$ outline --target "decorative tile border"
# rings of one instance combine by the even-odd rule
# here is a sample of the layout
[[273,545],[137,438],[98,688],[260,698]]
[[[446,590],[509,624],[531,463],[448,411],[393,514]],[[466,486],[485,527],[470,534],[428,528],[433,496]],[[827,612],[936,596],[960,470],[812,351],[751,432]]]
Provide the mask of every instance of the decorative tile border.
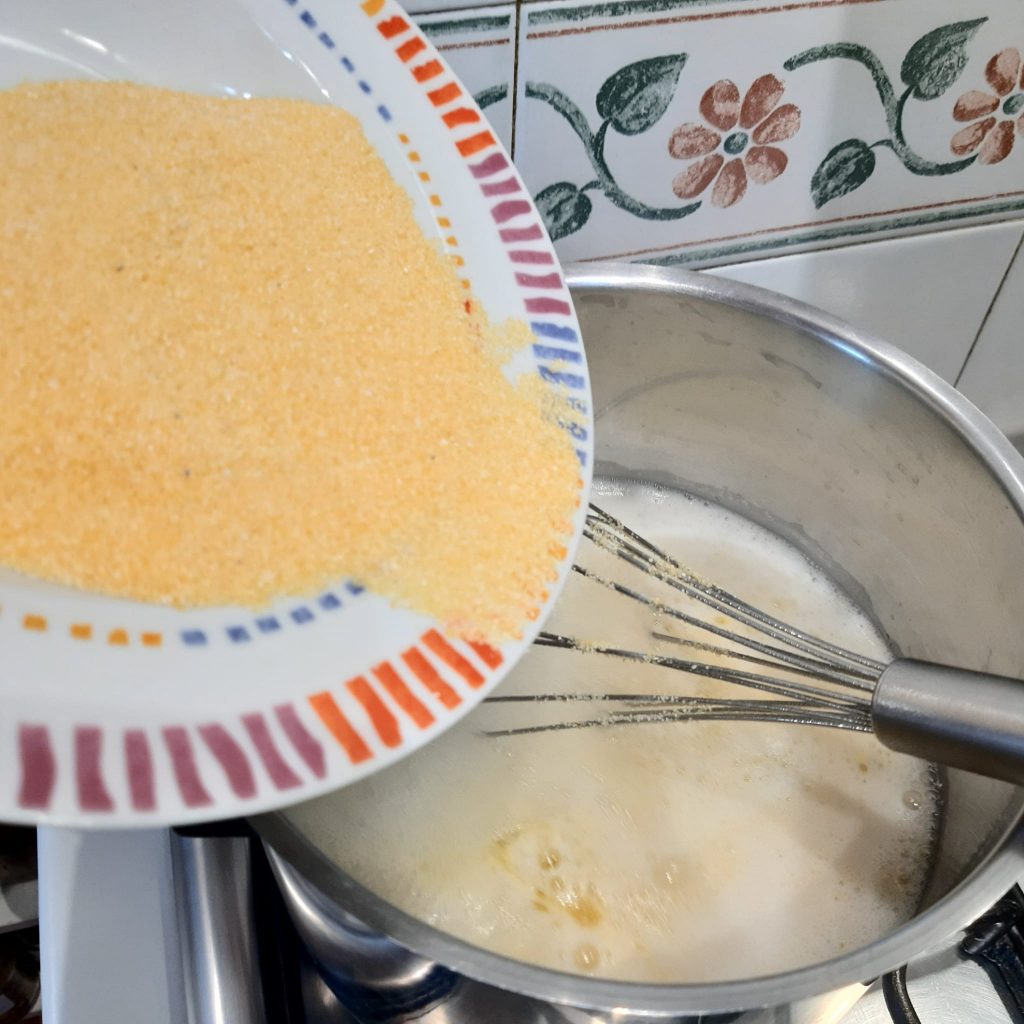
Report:
[[1016,0],[832,0],[753,4],[736,0],[616,0],[610,3],[537,2],[523,8],[521,19],[516,158],[565,260],[617,259],[706,265],[863,239],[928,230],[951,223],[1005,219],[1024,211],[1024,7]]
[[415,22],[443,56],[486,114],[498,137],[508,150],[512,149],[516,14],[514,4],[477,8],[463,12],[453,10],[416,16]]

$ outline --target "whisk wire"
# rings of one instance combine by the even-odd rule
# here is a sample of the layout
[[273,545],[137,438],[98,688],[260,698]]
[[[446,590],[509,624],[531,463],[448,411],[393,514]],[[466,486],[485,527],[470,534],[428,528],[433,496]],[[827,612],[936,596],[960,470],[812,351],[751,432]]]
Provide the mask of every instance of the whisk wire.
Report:
[[701,578],[599,508],[591,504],[583,535],[599,549],[759,635],[751,636],[717,624],[649,596],[623,583],[576,563],[574,572],[661,615],[679,621],[730,643],[731,647],[652,631],[652,638],[782,675],[596,643],[543,631],[534,644],[662,667],[702,678],[714,679],[766,694],[767,698],[725,698],[668,694],[614,693],[546,693],[498,695],[487,699],[490,704],[570,704],[611,708],[599,716],[491,730],[484,735],[495,737],[622,725],[714,720],[807,725],[872,732],[871,694],[885,666],[874,659],[855,653],[782,621]]
[[866,676],[841,674],[824,667],[824,663],[798,658],[785,660],[783,665],[778,664],[782,659],[761,658],[742,651],[733,650],[715,645],[659,632],[651,631],[651,637],[659,641],[686,647],[722,657],[777,670],[784,668],[788,673],[822,681],[826,681],[862,692],[870,693],[873,688],[873,681]]
[[872,682],[876,677],[833,663],[805,657],[749,637],[745,637],[672,606],[651,598],[624,584],[578,565],[574,565],[572,569],[578,574],[608,589],[648,607],[657,614],[670,617],[729,641],[768,656],[775,660],[777,667],[779,663],[796,671],[804,671],[820,678],[823,673],[831,673],[831,681],[858,689],[870,691]]
[[862,697],[845,694],[834,694],[815,687],[760,674],[707,663],[595,644],[582,644],[576,639],[555,634],[541,633],[535,641],[536,645],[575,650],[663,667],[706,678],[712,678],[783,697],[800,699],[822,706],[842,708],[869,708],[871,703]]
[[833,669],[851,663],[869,671],[874,679],[886,667],[878,661],[848,650],[789,624],[749,604],[733,594],[702,579],[608,513],[590,503],[584,535],[598,546],[659,579],[668,585],[750,627],[809,654],[831,655],[835,662]]
[[[651,710],[633,710],[606,714],[599,717],[537,724],[484,731],[486,737],[506,737],[633,724],[659,724],[695,721],[738,721],[758,723],[777,723],[825,727],[864,732],[871,732],[871,719],[862,713],[839,713],[815,710],[799,702],[726,700],[722,701],[697,698],[675,698],[668,707]],[[526,695],[521,699],[539,701],[552,699],[581,702],[633,700],[637,695],[570,695]],[[489,702],[516,701],[512,698],[491,698]]]

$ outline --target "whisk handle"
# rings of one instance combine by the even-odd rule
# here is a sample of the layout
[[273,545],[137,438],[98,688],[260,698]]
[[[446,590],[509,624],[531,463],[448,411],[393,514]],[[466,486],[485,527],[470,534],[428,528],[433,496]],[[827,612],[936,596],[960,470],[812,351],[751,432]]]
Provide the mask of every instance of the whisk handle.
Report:
[[871,713],[874,730],[879,740],[892,749],[985,776],[1024,786],[1024,680],[964,670],[910,659],[898,659],[883,670],[872,699]]

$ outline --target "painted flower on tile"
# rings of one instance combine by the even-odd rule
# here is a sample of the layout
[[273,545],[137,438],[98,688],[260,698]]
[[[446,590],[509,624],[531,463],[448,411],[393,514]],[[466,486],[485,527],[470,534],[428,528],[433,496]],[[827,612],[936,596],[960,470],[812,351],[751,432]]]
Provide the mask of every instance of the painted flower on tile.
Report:
[[710,204],[722,208],[732,206],[743,198],[749,181],[764,185],[783,174],[789,158],[776,144],[791,139],[800,128],[800,109],[792,103],[780,104],[784,90],[783,84],[771,74],[757,78],[742,97],[735,83],[726,79],[714,83],[702,96],[699,107],[704,123],[688,122],[677,127],[669,138],[668,149],[672,158],[694,161],[673,179],[672,189],[680,199],[693,199],[712,186]]
[[1013,149],[1015,131],[1024,139],[1024,62],[1018,49],[1010,47],[1004,49],[989,59],[985,69],[985,79],[991,91],[971,90],[959,96],[953,110],[953,118],[959,122],[971,122],[954,134],[950,143],[951,152],[959,156],[976,152],[980,164],[995,164],[1006,158]]

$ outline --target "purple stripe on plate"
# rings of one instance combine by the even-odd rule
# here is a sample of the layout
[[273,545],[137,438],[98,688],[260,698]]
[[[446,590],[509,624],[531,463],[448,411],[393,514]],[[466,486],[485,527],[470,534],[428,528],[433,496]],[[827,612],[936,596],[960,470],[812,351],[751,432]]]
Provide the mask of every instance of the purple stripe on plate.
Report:
[[44,725],[20,725],[18,731],[19,752],[21,768],[21,779],[18,801],[20,807],[45,809],[49,804],[56,778],[56,765],[50,741],[48,728]]
[[488,184],[482,184],[482,191],[485,196],[499,195],[516,193],[522,191],[522,187],[514,177],[511,177],[502,181]]
[[515,276],[518,284],[522,286],[545,289],[560,289],[562,286],[561,276],[557,272],[544,275],[539,275],[517,272]]
[[497,152],[490,155],[482,161],[476,164],[469,165],[471,171],[475,178],[483,178],[492,176],[506,169],[509,165],[507,158],[501,153]]
[[535,265],[540,264],[553,264],[554,260],[552,254],[543,251],[533,250],[510,250],[508,254],[512,263],[531,264]]
[[521,228],[510,228],[500,229],[499,233],[502,241],[506,243],[539,240],[544,237],[541,227],[536,223],[527,227]]
[[83,810],[96,811],[109,811],[113,809],[114,803],[104,783],[101,766],[102,740],[102,729],[94,726],[82,726],[75,729],[75,767],[79,805]]
[[496,205],[491,211],[494,221],[499,224],[516,217],[532,213],[530,204],[524,200],[507,200]]
[[156,805],[152,755],[145,732],[140,729],[129,729],[124,732],[124,757],[132,807],[136,810],[143,811],[153,810]]
[[250,798],[256,794],[255,780],[245,752],[224,727],[216,724],[206,724],[198,727],[199,734],[224,770],[232,790],[238,798]]
[[292,705],[283,704],[275,707],[275,713],[285,733],[300,756],[317,778],[323,778],[326,773],[325,755],[322,746],[307,730]]
[[205,806],[214,802],[200,780],[195,762],[191,742],[184,727],[167,727],[162,730],[164,741],[172,760],[172,765],[180,793],[185,804],[190,807]]
[[258,713],[251,713],[242,716],[242,722],[272,782],[279,789],[289,789],[300,785],[301,780],[284,760],[276,747],[264,717]]
[[525,305],[528,312],[536,314],[543,313],[560,313],[566,315],[571,315],[571,308],[568,303],[562,300],[550,298],[526,298]]

